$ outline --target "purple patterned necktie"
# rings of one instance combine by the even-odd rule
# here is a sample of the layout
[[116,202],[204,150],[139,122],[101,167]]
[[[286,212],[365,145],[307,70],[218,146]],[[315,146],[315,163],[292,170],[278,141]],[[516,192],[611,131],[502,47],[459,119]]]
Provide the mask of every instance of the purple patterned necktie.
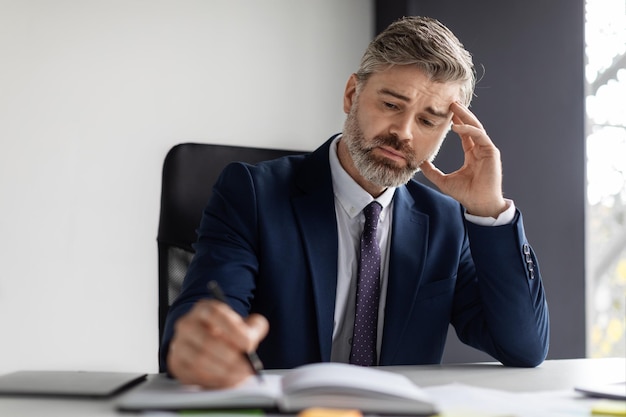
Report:
[[350,357],[350,363],[363,366],[372,366],[377,364],[377,355],[376,351],[378,315],[380,288],[380,250],[376,240],[376,230],[382,206],[376,202],[372,202],[363,209],[365,216],[365,222],[361,239],[360,260],[357,281],[355,319]]

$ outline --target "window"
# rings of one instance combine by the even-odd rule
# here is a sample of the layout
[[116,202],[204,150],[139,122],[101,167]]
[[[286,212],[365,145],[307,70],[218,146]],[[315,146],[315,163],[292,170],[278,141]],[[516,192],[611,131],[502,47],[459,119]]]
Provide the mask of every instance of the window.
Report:
[[587,90],[586,95],[587,214],[586,234],[587,294],[587,356],[592,357],[626,356],[626,0],[586,0],[586,74]]

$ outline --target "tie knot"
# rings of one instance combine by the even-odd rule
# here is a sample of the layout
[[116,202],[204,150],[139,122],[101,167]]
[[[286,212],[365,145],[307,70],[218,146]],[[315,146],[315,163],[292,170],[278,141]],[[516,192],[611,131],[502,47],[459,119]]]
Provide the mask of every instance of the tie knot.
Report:
[[382,207],[379,202],[373,201],[364,208],[363,210],[365,217],[365,224],[371,226],[376,227],[378,220],[380,214],[382,210]]

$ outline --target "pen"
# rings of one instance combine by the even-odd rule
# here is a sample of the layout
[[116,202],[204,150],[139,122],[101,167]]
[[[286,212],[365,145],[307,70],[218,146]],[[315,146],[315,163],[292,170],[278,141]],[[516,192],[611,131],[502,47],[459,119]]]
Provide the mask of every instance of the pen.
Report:
[[[254,373],[260,382],[264,382],[263,381],[261,370],[263,370],[263,365],[255,350],[251,352],[245,352],[244,355],[249,363]],[[211,294],[219,301],[227,304],[226,298],[222,290],[217,282],[212,280],[207,285],[208,288]]]

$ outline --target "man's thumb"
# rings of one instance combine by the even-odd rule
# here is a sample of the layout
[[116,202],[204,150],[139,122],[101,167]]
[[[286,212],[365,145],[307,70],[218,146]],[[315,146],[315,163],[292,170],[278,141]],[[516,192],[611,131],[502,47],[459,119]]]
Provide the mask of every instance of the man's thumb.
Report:
[[251,340],[254,344],[254,347],[249,350],[254,350],[257,345],[264,339],[267,334],[269,330],[269,323],[265,317],[259,314],[252,314],[245,319],[245,321],[249,328],[249,335]]
[[429,161],[425,161],[420,165],[420,169],[426,178],[434,184],[439,187],[440,183],[444,176],[444,174]]

